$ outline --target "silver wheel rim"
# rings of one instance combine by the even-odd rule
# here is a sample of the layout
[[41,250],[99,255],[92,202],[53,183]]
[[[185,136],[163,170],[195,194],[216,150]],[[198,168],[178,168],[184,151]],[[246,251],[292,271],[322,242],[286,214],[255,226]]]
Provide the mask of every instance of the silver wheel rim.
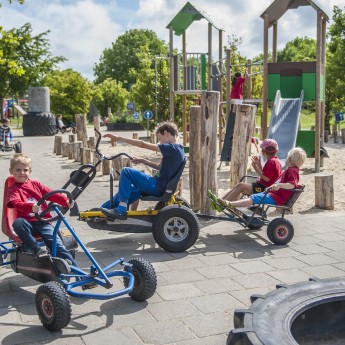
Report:
[[185,219],[178,217],[173,217],[168,220],[164,225],[164,233],[167,239],[168,238],[170,241],[175,242],[180,242],[187,238],[189,231],[189,227],[187,222]]

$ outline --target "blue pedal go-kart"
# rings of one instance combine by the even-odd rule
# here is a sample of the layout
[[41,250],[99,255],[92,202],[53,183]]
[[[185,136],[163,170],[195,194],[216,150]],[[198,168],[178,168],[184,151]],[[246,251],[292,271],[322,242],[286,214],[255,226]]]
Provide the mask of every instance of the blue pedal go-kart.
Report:
[[8,152],[13,150],[17,153],[21,153],[22,151],[22,145],[20,141],[16,141],[15,143],[11,143],[7,145],[6,144],[6,137],[8,137],[9,136],[11,131],[10,127],[3,125],[4,126],[0,126],[0,151],[4,152]]
[[[44,284],[36,290],[36,309],[43,326],[51,331],[57,331],[67,326],[71,319],[71,305],[69,296],[91,299],[105,300],[128,294],[135,301],[145,301],[155,293],[157,280],[154,268],[149,262],[142,258],[135,258],[127,262],[121,257],[102,268],[81,240],[64,215],[67,210],[56,203],[49,203],[48,208],[36,216],[40,221],[49,222],[56,222],[54,229],[54,238],[51,253],[35,259],[31,252],[26,252],[20,240],[14,232],[11,226],[16,217],[16,211],[12,208],[8,208],[6,197],[9,186],[15,182],[11,175],[5,182],[3,214],[2,219],[2,231],[9,237],[8,241],[0,243],[0,266],[9,265],[16,273],[20,273]],[[67,249],[74,255],[76,247],[80,247],[89,259],[90,266],[88,271],[69,264],[63,259],[56,257],[56,243],[57,236],[61,237]],[[38,206],[48,201],[50,197],[56,193],[65,194],[71,203],[73,199],[72,193],[64,189],[58,189],[47,194],[38,202]],[[121,278],[125,287],[120,290],[112,289],[114,285],[112,279]],[[88,290],[94,287],[100,287],[111,291],[92,293]],[[55,212],[49,220],[41,218],[49,212]],[[64,233],[59,229],[63,223],[68,230]],[[45,242],[38,238],[39,244],[43,246]]]

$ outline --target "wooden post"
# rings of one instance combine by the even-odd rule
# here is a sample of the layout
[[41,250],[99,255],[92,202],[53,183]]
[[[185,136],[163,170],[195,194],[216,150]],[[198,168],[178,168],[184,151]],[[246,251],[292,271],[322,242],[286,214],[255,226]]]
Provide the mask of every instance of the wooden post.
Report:
[[109,175],[110,173],[111,165],[111,161],[107,160],[103,160],[102,163],[102,172],[103,170],[102,174],[105,175]]
[[81,162],[81,151],[82,143],[81,141],[77,141],[73,143],[73,149],[72,147],[73,153],[73,158],[74,158],[76,162]]
[[217,192],[218,191],[217,176],[217,125],[220,94],[216,91],[209,91],[201,93],[201,154],[200,158],[202,159],[202,183],[199,187],[199,191],[201,195],[201,212],[208,214],[215,213],[211,210],[209,201],[207,198],[207,191],[210,190]]
[[338,137],[339,139],[338,132],[339,131],[334,131],[333,134],[334,139],[334,143],[338,143],[339,142]]
[[92,163],[92,154],[91,149],[90,149],[83,147],[81,149],[81,164],[87,164]]
[[255,125],[255,121],[256,107],[252,105],[241,105],[236,107],[236,117],[233,136],[231,157],[230,172],[230,188],[232,188],[238,183],[240,178],[247,173],[248,156],[250,151],[251,142],[251,138]]
[[324,130],[324,142],[327,143],[328,143],[329,135],[329,131],[328,130]]
[[345,144],[345,128],[342,128],[341,131],[342,143]]
[[96,128],[99,132],[100,130],[100,115],[96,115],[98,116],[94,116],[93,119],[94,128]]
[[190,194],[190,200],[191,206],[194,211],[197,211],[201,209],[201,200],[200,187],[202,184],[201,168],[202,164],[201,149],[201,106],[190,106],[190,131],[189,142],[190,152],[193,152],[193,154],[189,156],[189,172]]
[[68,158],[71,159],[75,159],[74,156],[74,143],[67,142],[69,143],[67,143],[68,153]]
[[88,139],[86,121],[86,115],[77,114],[75,116],[77,131],[77,139],[78,141],[82,141],[83,145],[83,147],[87,148],[87,141]]
[[56,155],[61,155],[62,153],[62,137],[61,135],[57,135],[55,136],[54,145],[54,153],[58,154]]
[[155,133],[151,132],[150,135],[150,143],[155,143]]
[[69,137],[69,143],[74,143],[76,140],[76,135],[74,134],[70,134]]
[[[116,170],[120,173],[123,167],[123,160],[122,156],[121,156],[117,158],[112,161],[113,167]],[[120,176],[119,174],[115,172],[114,176],[114,180],[119,180],[119,176]]]
[[88,142],[88,148],[93,149],[95,149],[95,137],[89,137]]
[[315,175],[315,206],[322,209],[333,210],[334,208],[334,196],[333,179],[333,175],[329,175],[322,174],[318,175]]
[[65,157],[69,157],[69,148],[68,144],[70,143],[67,142],[63,142],[62,145],[62,156]]
[[133,133],[132,136],[133,139],[138,139],[138,133]]

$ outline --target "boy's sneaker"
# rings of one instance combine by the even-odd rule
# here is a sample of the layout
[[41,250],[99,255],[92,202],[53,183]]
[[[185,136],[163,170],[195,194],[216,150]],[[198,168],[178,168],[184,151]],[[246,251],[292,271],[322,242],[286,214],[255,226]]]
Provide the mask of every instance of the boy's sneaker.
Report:
[[39,246],[34,247],[32,250],[31,249],[33,256],[36,258],[40,258],[38,257],[44,256],[48,254],[47,250],[46,250],[43,248]]
[[119,213],[119,211],[115,208],[113,209],[101,208],[101,211],[107,218],[114,219],[116,218],[122,220],[126,220],[127,218],[127,212],[123,214]]

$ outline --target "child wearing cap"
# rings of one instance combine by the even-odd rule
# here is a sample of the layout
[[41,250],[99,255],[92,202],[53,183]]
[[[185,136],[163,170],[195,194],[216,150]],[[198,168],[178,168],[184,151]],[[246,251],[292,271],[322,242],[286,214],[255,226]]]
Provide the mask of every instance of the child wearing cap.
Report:
[[223,206],[228,208],[241,207],[249,207],[254,204],[258,204],[262,202],[263,204],[284,205],[291,196],[293,192],[288,190],[298,187],[299,177],[299,168],[304,164],[306,157],[306,153],[301,147],[296,147],[289,151],[287,158],[287,164],[288,168],[283,172],[277,181],[270,187],[271,189],[265,197],[265,192],[262,192],[252,195],[248,198],[230,202],[222,199],[218,199],[219,204]]
[[262,152],[263,157],[267,160],[263,167],[259,156],[252,156],[252,166],[258,175],[259,177],[254,183],[250,183],[242,182],[238,183],[235,187],[224,195],[222,199],[229,201],[237,200],[240,194],[245,194],[249,195],[262,192],[268,187],[272,185],[278,178],[281,174],[282,170],[281,165],[276,155],[278,151],[278,143],[273,139],[265,139],[260,145]]

